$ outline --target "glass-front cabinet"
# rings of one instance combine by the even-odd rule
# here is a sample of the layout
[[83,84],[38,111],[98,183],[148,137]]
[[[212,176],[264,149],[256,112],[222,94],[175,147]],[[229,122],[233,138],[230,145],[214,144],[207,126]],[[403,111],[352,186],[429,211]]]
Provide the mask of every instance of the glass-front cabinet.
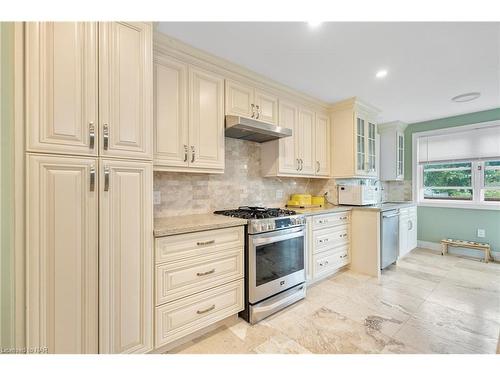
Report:
[[399,180],[404,178],[404,135],[403,133],[398,131],[396,134],[397,138],[397,145],[396,164],[397,176],[395,177]]
[[361,116],[362,115],[356,115],[356,169],[358,175],[372,176],[377,177],[377,131],[375,122]]
[[392,122],[378,124],[377,127],[380,137],[380,179],[384,181],[402,181],[404,178],[404,164],[405,142],[405,138],[404,134],[407,124],[400,121],[396,121]]

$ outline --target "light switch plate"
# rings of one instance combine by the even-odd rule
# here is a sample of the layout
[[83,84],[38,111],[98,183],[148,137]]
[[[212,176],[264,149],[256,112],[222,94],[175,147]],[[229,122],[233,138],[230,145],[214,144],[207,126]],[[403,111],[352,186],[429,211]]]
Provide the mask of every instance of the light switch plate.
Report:
[[161,191],[154,191],[153,194],[153,204],[155,205],[157,205],[161,204]]
[[483,238],[487,235],[486,234],[484,229],[477,229],[477,237]]

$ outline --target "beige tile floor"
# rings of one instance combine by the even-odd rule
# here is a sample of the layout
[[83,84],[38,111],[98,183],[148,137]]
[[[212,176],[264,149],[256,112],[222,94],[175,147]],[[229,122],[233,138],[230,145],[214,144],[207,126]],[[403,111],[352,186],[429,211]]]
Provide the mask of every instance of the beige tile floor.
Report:
[[450,256],[442,257],[438,253],[423,249],[415,249],[412,253],[384,271],[380,281],[348,270],[308,288],[306,299],[276,314],[253,326],[240,319],[230,326],[223,326],[201,337],[174,349],[170,353],[189,353],[193,354],[214,353],[222,354],[239,353],[463,353],[496,353],[500,327],[500,263],[484,263],[474,260]]

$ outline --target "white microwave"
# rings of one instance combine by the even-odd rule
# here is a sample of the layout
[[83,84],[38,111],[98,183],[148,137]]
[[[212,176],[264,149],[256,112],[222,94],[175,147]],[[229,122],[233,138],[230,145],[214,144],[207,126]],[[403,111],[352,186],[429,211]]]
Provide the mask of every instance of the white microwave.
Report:
[[338,185],[338,201],[339,205],[353,205],[360,206],[377,204],[379,200],[379,194],[380,194],[378,186],[370,185]]

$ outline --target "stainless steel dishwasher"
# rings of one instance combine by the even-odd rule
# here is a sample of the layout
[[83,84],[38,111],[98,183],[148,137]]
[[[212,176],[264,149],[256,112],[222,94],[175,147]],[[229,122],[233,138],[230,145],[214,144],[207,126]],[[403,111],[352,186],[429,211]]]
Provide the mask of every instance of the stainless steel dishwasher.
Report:
[[399,209],[394,209],[396,210],[381,211],[381,242],[380,246],[381,256],[381,270],[392,264],[396,261],[399,254]]

